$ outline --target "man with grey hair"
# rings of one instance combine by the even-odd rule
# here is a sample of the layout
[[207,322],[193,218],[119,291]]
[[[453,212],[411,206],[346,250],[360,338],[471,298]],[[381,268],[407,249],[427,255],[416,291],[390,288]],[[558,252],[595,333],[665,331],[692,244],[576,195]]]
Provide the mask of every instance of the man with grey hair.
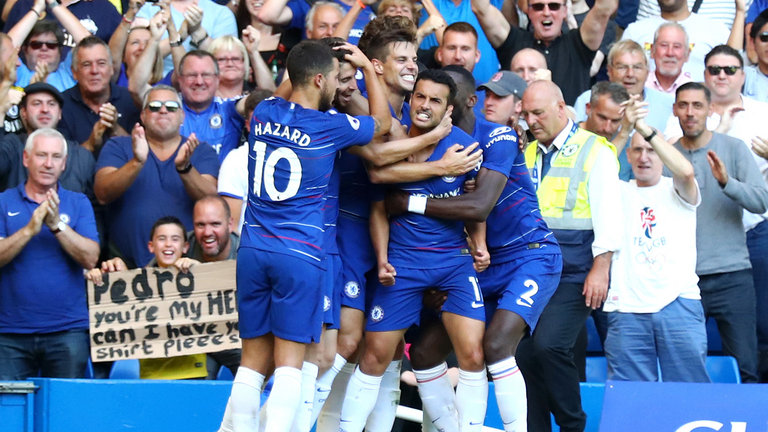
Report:
[[84,377],[89,351],[88,318],[82,270],[94,267],[99,256],[98,235],[92,208],[87,196],[61,188],[58,180],[66,166],[67,147],[65,138],[55,129],[43,128],[32,133],[27,139],[22,162],[28,173],[27,181],[0,194],[0,380],[23,380],[31,376],[74,378]]
[[112,136],[126,136],[138,119],[139,112],[132,99],[128,90],[113,83],[111,79],[113,73],[111,53],[106,43],[94,36],[89,36],[82,39],[73,50],[72,59],[72,72],[77,84],[63,92],[63,101],[62,120],[58,129],[69,139],[77,141],[96,155],[104,142]]
[[215,152],[210,146],[202,145],[194,133],[186,137],[179,132],[185,116],[178,93],[170,86],[160,85],[153,88],[145,95],[141,117],[143,126],[135,124],[131,137],[115,137],[106,143],[97,161],[94,192],[99,203],[108,205],[108,240],[115,253],[119,253],[130,268],[146,265],[152,257],[146,247],[152,224],[161,217],[171,215],[180,218],[187,231],[192,229],[192,211],[195,200],[209,194],[215,194],[219,164]]
[[331,37],[339,24],[346,13],[342,7],[337,3],[325,1],[318,1],[312,5],[305,18],[305,30],[307,39],[314,39],[318,40],[327,37]]
[[[321,11],[325,10],[329,14],[337,15],[338,8],[328,8],[324,6],[320,9],[315,9],[315,16],[311,24],[308,16],[311,10],[309,2],[302,0],[266,0],[259,12],[258,19],[269,25],[284,26],[290,28],[306,28],[308,39],[321,38],[326,36],[317,36],[319,27],[318,20]],[[366,24],[377,17],[371,7],[366,7],[367,1],[357,3],[353,0],[330,0],[326,4],[337,4],[341,10],[338,20],[332,19],[322,20],[328,23],[333,23],[334,28],[346,14],[357,14],[347,39],[352,44],[357,45]],[[334,30],[326,35],[331,36]],[[310,35],[310,24],[312,30]]]
[[655,72],[648,74],[645,86],[663,92],[673,94],[680,85],[692,81],[690,73],[682,70],[690,55],[690,45],[688,35],[684,27],[676,22],[666,22],[659,26],[655,33],[650,55],[655,64]]

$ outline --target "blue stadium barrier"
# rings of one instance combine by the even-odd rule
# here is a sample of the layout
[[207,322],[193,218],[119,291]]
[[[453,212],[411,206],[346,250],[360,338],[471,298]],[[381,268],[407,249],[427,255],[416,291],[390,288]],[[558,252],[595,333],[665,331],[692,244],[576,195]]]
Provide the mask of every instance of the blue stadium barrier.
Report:
[[607,362],[605,357],[599,356],[594,357],[586,357],[586,382],[591,383],[605,383],[607,376]]
[[234,377],[230,370],[226,367],[225,366],[221,366],[219,370],[216,378],[217,380],[230,381],[234,380]]

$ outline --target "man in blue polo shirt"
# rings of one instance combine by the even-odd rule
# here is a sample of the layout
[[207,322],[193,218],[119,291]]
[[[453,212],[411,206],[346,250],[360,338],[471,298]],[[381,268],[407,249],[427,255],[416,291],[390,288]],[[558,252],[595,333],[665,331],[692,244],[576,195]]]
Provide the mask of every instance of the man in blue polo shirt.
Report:
[[59,186],[58,180],[65,167],[67,147],[64,137],[52,128],[42,128],[29,135],[22,162],[28,171],[28,181],[0,194],[0,380],[22,380],[32,376],[75,378],[84,376],[89,352],[88,318],[82,269],[95,267],[99,253],[98,236],[91,204],[85,195],[68,191]]
[[195,200],[216,192],[217,177],[219,165],[213,149],[209,146],[200,144],[194,133],[188,137],[179,134],[179,128],[184,117],[178,93],[171,86],[159,85],[147,93],[141,115],[143,127],[137,124],[133,129],[132,137],[115,137],[105,144],[98,158],[94,183],[94,193],[99,203],[108,204],[108,240],[122,256],[130,268],[146,266],[152,256],[145,246],[152,224],[161,217],[171,215],[180,218],[187,230],[192,229],[192,211]]
[[94,36],[88,36],[80,41],[72,52],[72,72],[78,83],[63,92],[62,120],[58,128],[66,138],[80,142],[84,147],[97,155],[102,145],[112,136],[127,136],[135,123],[139,120],[139,111],[128,90],[111,82],[113,71],[110,50],[106,43]]

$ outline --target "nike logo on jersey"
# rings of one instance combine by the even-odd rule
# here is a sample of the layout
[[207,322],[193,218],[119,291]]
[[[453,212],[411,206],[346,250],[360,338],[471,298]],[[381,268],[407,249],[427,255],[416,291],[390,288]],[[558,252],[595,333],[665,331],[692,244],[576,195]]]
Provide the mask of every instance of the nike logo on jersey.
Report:
[[9,211],[7,212],[8,216],[12,217],[17,215],[21,213],[19,212],[13,212]]
[[474,301],[471,303],[471,307],[476,309],[479,308],[483,307],[484,305],[483,303],[479,303]]

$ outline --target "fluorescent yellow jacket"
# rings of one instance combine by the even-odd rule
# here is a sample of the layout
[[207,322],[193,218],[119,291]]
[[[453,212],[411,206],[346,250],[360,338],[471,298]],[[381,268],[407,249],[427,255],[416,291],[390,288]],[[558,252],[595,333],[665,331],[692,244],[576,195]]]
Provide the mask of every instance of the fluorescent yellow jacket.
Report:
[[[546,176],[542,178],[537,190],[537,194],[541,213],[550,229],[561,230],[592,230],[591,212],[587,187],[592,167],[596,159],[600,146],[606,146],[616,153],[615,147],[604,138],[580,128],[568,139],[560,150],[553,158]],[[534,141],[526,149],[524,155],[529,172],[535,165],[537,156],[538,142]]]

